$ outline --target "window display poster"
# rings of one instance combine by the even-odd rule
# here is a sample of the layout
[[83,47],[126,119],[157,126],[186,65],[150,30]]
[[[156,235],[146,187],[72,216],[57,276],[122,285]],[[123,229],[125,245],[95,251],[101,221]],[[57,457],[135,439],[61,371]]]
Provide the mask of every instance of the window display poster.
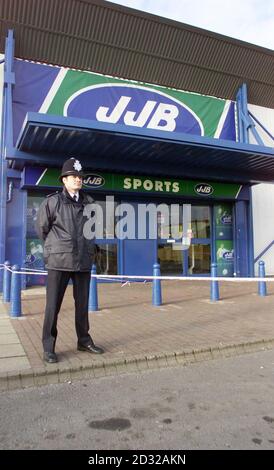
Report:
[[217,276],[222,276],[233,277],[234,271],[234,255],[233,240],[216,240],[216,250],[217,272]]
[[37,234],[35,229],[35,225],[37,217],[38,210],[42,202],[45,198],[44,196],[28,196],[27,205],[27,237],[37,237]]
[[[44,270],[43,247],[42,242],[37,238],[28,238],[26,242],[26,254],[25,267],[28,270]],[[33,274],[35,275],[31,274],[26,276],[26,280],[27,286],[34,285],[45,285],[46,279],[46,275]]]
[[233,224],[232,205],[228,203],[223,203],[221,204],[215,205],[214,210],[215,217],[216,235],[216,239],[228,239],[233,240]]

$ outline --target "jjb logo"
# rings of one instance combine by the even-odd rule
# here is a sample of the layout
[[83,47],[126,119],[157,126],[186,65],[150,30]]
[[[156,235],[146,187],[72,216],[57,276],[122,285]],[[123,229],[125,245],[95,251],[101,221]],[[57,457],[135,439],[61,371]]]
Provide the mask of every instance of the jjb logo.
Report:
[[198,194],[207,196],[212,195],[213,191],[214,193],[214,189],[211,185],[203,183],[199,183],[194,187],[194,191]]
[[233,260],[234,255],[233,250],[231,251],[226,251],[222,254],[222,258],[226,260]]
[[197,115],[190,108],[180,101],[156,89],[135,85],[130,85],[110,83],[90,86],[82,89],[73,94],[65,104],[64,111],[64,116],[77,117],[112,124],[172,132],[182,132],[200,135],[204,135],[203,125]]
[[232,215],[229,214],[229,215],[224,214],[221,218],[221,223],[225,225],[227,224],[231,224],[232,222]]
[[30,264],[35,262],[36,258],[33,254],[27,254],[26,257],[26,263]]
[[84,186],[87,186],[94,189],[104,186],[105,182],[105,180],[102,176],[95,174],[89,174],[84,177],[83,182]]

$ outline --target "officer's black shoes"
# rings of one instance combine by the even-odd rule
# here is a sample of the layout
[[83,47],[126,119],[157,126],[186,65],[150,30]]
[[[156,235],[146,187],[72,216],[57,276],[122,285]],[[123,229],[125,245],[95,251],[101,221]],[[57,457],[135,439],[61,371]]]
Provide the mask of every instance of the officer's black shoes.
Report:
[[44,361],[48,363],[57,363],[58,361],[57,355],[53,352],[44,352],[43,357]]
[[80,351],[85,351],[90,353],[99,354],[103,354],[104,352],[104,351],[101,347],[95,346],[95,345],[92,341],[90,344],[86,345],[82,345],[78,343],[77,348]]

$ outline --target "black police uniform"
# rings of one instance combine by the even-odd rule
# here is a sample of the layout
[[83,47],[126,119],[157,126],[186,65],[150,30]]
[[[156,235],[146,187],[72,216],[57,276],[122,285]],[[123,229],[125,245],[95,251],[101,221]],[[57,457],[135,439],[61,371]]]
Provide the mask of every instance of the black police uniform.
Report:
[[[75,325],[78,341],[78,349],[85,350],[89,352],[102,353],[102,349],[95,346],[89,334],[88,307],[90,276],[94,251],[94,244],[83,236],[84,225],[87,220],[83,213],[86,205],[93,202],[92,198],[79,190],[79,201],[74,200],[64,187],[63,192],[50,195],[42,202],[37,215],[36,228],[38,235],[44,242],[44,252],[45,266],[48,270],[47,285],[47,296],[42,340],[44,352],[49,353],[54,353],[57,334],[57,318],[69,280],[72,279],[73,285],[73,293],[75,304]],[[75,170],[75,162],[79,162],[74,159],[69,159],[64,163],[60,177],[71,175],[78,175],[83,176],[82,172]],[[54,359],[47,362],[56,362]]]

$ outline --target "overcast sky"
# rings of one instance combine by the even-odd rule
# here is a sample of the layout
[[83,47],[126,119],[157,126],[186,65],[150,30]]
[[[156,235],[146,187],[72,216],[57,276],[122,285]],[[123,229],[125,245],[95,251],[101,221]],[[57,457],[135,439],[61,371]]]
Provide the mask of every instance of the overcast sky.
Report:
[[274,50],[274,0],[112,0],[112,2],[175,20],[212,31],[255,44]]

